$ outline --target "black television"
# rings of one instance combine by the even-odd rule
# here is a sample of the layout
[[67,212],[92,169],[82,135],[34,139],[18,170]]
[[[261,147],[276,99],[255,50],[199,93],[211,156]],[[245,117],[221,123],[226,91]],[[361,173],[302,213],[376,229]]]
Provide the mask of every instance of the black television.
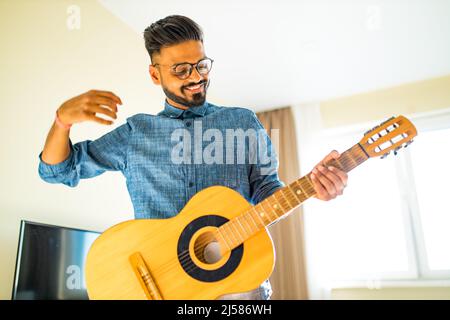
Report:
[[83,300],[88,299],[85,281],[84,269],[87,254],[91,245],[100,234],[99,232],[71,228],[45,224],[22,220],[20,226],[20,231],[12,295],[12,300]]

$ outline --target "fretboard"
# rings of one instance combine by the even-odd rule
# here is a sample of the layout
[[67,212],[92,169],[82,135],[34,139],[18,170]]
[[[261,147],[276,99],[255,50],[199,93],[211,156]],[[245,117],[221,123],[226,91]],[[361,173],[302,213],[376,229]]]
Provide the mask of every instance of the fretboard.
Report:
[[[271,224],[279,220],[288,216],[294,209],[298,207],[305,201],[316,194],[309,173],[301,178],[278,190],[264,200],[259,203],[235,218],[229,221],[218,228],[215,236],[219,243],[222,250],[227,251],[236,248],[246,240]],[[340,157],[324,164],[327,166],[333,166],[343,171],[348,172],[367,160],[368,156],[360,145],[356,143],[353,147],[342,153]]]

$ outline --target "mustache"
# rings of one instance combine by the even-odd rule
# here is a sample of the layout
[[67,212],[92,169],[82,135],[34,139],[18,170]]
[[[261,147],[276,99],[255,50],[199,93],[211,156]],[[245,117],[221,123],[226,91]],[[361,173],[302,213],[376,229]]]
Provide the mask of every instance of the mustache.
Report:
[[190,86],[192,86],[204,84],[206,85],[207,84],[207,80],[203,80],[197,83],[191,83],[182,87],[184,89]]

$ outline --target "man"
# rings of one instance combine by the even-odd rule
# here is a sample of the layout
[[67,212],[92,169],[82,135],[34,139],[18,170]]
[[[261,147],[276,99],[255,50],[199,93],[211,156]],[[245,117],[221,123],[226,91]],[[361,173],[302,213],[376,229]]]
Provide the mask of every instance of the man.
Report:
[[[96,116],[100,114],[117,120],[118,105],[123,103],[116,94],[106,91],[92,90],[66,101],[57,109],[54,123],[48,135],[43,151],[40,155],[39,172],[41,178],[50,183],[62,183],[72,187],[76,186],[80,179],[91,178],[109,170],[120,170],[126,178],[127,187],[133,204],[136,218],[169,218],[179,213],[189,199],[202,189],[214,185],[224,185],[239,191],[250,203],[257,204],[284,185],[278,178],[276,157],[267,171],[259,162],[229,163],[229,159],[234,160],[246,150],[237,150],[225,161],[207,161],[198,157],[198,151],[194,150],[194,156],[184,155],[181,162],[174,144],[174,133],[180,130],[185,133],[178,137],[185,151],[192,151],[190,142],[182,141],[192,137],[198,140],[197,132],[206,133],[209,129],[222,134],[230,130],[263,130],[262,126],[253,112],[244,108],[216,106],[206,101],[206,95],[210,82],[209,75],[213,61],[205,55],[202,31],[196,23],[187,17],[175,15],[157,21],[144,31],[145,44],[151,59],[149,71],[153,83],[161,86],[166,96],[165,109],[156,115],[138,114],[127,119],[126,123],[96,140],[79,142],[73,145],[69,137],[71,126],[86,121],[94,121],[101,124],[110,125],[113,121]],[[335,150],[313,169],[312,179],[318,200],[330,200],[341,194],[347,182],[347,174],[335,168],[326,168],[322,164],[332,158],[336,158],[340,155]],[[267,281],[262,287],[241,295],[230,295],[224,298],[268,299],[271,293],[270,286]],[[266,139],[268,152],[273,155],[270,139]],[[204,148],[208,141],[192,141]]]

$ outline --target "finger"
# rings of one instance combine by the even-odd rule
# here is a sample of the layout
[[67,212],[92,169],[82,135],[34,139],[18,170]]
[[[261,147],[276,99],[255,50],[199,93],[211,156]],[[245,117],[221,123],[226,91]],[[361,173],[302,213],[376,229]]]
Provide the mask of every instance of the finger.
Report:
[[96,95],[112,99],[113,100],[118,102],[116,103],[122,104],[121,98],[117,96],[117,95],[110,91],[98,90],[90,90],[89,92]]
[[117,102],[116,101],[106,97],[95,95],[94,95],[90,97],[89,102],[90,103],[94,103],[99,105],[103,105],[108,107],[115,112],[118,112],[117,106]]
[[322,161],[322,163],[325,163],[331,160],[339,158],[340,156],[339,152],[335,150],[331,151]]
[[328,194],[326,190],[322,185],[318,179],[316,175],[317,174],[311,173],[310,175],[313,186],[316,193],[316,197],[320,199],[324,199],[327,198]]
[[339,176],[334,173],[326,168],[327,167],[320,166],[319,169],[324,176],[332,183],[335,191],[335,194],[340,195],[341,195],[344,188],[345,187]]
[[121,99],[117,95],[110,91],[96,90],[90,90],[91,94],[92,93],[100,96],[107,97],[116,101],[121,105],[122,105],[122,103]]
[[315,174],[317,177],[319,181],[323,186],[329,195],[330,196],[334,198],[336,195],[336,189],[334,185],[333,181],[329,180],[327,176],[324,175],[321,171],[317,170],[314,171],[316,171]]
[[342,182],[344,186],[347,186],[348,178],[348,174],[344,171],[338,169],[335,167],[331,166],[327,168],[334,173],[339,177]]
[[113,121],[108,120],[95,116],[95,114],[88,114],[87,117],[88,120],[96,122],[102,124],[106,125],[110,125],[113,124]]
[[89,104],[88,107],[87,112],[91,114],[95,114],[98,113],[103,114],[110,117],[110,118],[117,119],[117,117],[116,113],[107,108],[105,108],[95,104]]

